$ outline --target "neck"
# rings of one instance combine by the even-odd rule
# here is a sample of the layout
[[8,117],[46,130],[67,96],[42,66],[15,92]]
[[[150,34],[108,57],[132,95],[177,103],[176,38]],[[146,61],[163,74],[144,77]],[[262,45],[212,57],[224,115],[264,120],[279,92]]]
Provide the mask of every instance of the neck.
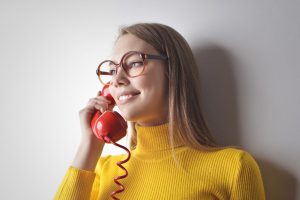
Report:
[[157,126],[162,125],[168,123],[168,122],[167,118],[166,120],[155,121],[147,122],[137,122],[136,124],[139,126]]
[[[163,151],[171,151],[171,147],[169,129],[169,123],[163,123],[163,124],[152,126],[142,126],[138,124],[135,124],[135,126],[137,137],[137,141],[136,152],[143,153],[151,153]],[[174,148],[178,147],[183,146],[183,142],[175,138],[174,139]]]

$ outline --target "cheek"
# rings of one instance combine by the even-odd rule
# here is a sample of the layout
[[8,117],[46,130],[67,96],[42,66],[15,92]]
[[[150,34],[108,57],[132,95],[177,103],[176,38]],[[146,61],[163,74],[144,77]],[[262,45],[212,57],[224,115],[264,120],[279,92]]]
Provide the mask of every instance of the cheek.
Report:
[[167,97],[166,83],[165,79],[157,77],[152,77],[152,78],[145,80],[142,81],[142,80],[138,83],[139,88],[143,95],[143,101],[150,102],[162,103],[165,101],[167,101],[166,97]]
[[167,84],[167,80],[164,69],[165,66],[161,65],[158,65],[154,66],[149,66],[148,71],[143,75],[145,76],[137,77],[136,81],[138,85],[139,84],[141,88],[156,88],[158,89],[165,88]]

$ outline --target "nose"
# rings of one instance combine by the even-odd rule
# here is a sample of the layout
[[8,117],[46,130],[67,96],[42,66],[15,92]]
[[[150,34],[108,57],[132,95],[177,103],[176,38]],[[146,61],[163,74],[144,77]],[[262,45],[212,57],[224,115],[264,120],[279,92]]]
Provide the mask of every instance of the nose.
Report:
[[125,71],[124,70],[121,66],[119,66],[116,74],[114,74],[116,75],[112,77],[111,84],[116,87],[120,86],[121,85],[127,85],[129,82],[129,80],[127,76]]

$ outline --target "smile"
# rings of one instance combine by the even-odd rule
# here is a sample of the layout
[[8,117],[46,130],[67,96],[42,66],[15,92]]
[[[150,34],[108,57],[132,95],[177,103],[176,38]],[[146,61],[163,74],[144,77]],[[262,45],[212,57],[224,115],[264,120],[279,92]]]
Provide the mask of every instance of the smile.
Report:
[[129,102],[136,98],[136,96],[140,95],[138,94],[140,93],[136,94],[133,94],[121,95],[118,100],[119,102],[117,103],[121,104],[124,104]]

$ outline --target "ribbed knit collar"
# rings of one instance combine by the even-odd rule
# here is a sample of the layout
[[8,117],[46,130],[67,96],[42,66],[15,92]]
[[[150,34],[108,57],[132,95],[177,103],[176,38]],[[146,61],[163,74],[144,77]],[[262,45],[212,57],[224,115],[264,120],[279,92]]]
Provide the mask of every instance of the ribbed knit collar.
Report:
[[[143,157],[148,154],[156,154],[151,156],[153,158],[159,158],[162,156],[170,155],[171,149],[171,145],[169,139],[169,123],[165,123],[165,124],[154,126],[141,126],[137,124],[135,124],[135,128],[137,133],[137,145],[135,150],[134,151],[134,155],[143,155]],[[174,139],[174,148],[177,148],[183,146],[183,143],[178,140],[179,139]]]

